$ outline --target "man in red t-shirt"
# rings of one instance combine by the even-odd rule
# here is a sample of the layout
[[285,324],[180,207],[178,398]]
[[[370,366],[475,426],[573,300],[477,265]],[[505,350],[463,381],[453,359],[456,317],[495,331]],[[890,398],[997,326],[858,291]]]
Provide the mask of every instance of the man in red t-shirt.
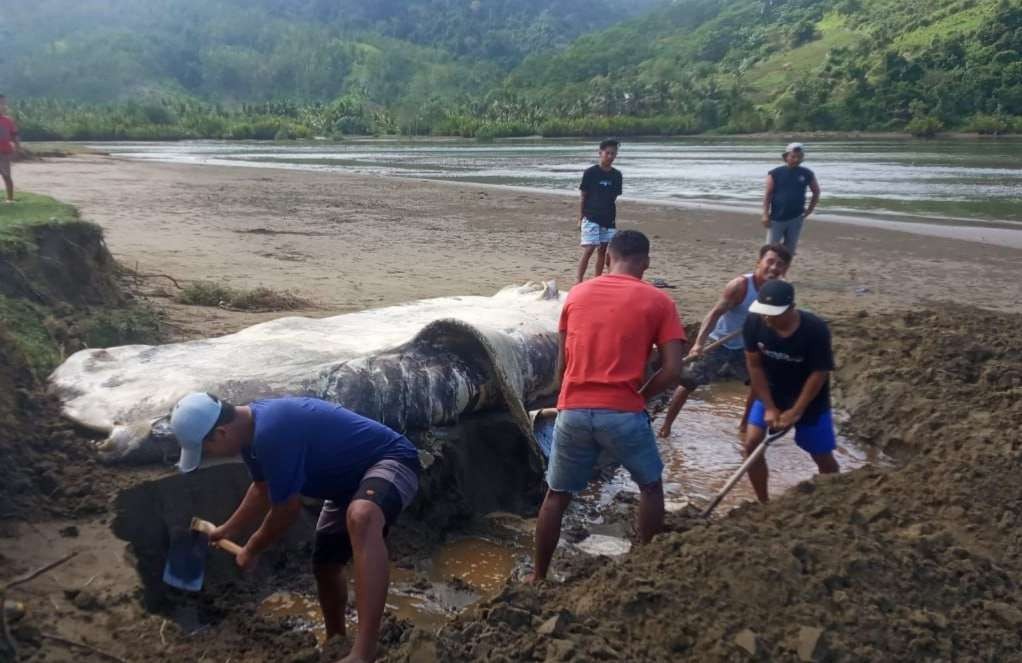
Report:
[[[534,582],[544,579],[560,536],[561,520],[573,494],[586,488],[599,455],[605,450],[626,468],[640,489],[638,528],[641,542],[646,543],[663,527],[664,501],[661,479],[663,466],[645,407],[647,399],[678,383],[682,365],[682,344],[686,338],[675,304],[667,295],[641,280],[649,265],[649,240],[640,232],[629,230],[616,233],[609,243],[610,273],[575,286],[566,299],[560,319],[560,348],[558,369],[561,380],[556,426],[547,477],[549,488],[537,520]],[[642,384],[654,345],[660,353],[662,368],[644,388]]]
[[20,151],[20,145],[17,128],[12,118],[7,115],[6,97],[0,93],[0,175],[4,182],[6,190],[5,203],[9,204],[14,202],[14,188],[11,170],[11,162],[15,153]]

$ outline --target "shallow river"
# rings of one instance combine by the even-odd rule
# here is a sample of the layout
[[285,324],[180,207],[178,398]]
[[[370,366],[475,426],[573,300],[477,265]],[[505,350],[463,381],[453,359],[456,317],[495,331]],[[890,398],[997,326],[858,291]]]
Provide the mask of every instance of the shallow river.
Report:
[[[879,219],[889,223],[929,221],[968,228],[991,227],[1022,230],[1022,138],[935,141],[879,139],[807,142],[807,166],[815,171],[825,194],[820,211],[837,217]],[[483,143],[467,140],[414,140],[354,139],[336,143],[321,141],[298,143],[248,142],[107,143],[92,147],[131,158],[172,162],[295,168],[372,175],[410,177],[524,187],[575,195],[581,172],[595,157],[594,142],[574,140],[518,140]],[[687,139],[625,141],[617,165],[625,176],[625,197],[693,205],[754,210],[761,197],[766,171],[780,164],[781,141],[754,139],[691,138]]]

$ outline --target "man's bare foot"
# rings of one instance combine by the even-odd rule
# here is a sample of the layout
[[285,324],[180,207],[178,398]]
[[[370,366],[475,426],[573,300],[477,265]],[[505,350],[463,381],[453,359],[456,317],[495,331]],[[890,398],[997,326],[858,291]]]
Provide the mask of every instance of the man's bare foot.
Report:
[[359,656],[351,652],[349,655],[337,662],[338,663],[371,663],[371,659],[367,659]]

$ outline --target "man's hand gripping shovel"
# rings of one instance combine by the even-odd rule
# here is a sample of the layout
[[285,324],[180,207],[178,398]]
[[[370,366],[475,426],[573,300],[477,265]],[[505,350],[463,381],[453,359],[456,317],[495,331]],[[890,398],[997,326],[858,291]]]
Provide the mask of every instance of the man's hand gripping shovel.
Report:
[[[189,529],[173,539],[167,557],[162,581],[171,586],[186,591],[196,592],[201,590],[204,580],[207,555],[211,546],[210,534],[215,528],[214,524],[198,518],[192,518]],[[221,539],[212,543],[213,546],[236,556],[242,551],[242,547],[228,539]]]

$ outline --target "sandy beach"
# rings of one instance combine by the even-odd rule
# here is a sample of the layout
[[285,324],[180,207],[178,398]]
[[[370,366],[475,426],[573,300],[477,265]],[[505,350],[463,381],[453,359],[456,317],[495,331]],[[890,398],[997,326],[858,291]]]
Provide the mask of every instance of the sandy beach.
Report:
[[[535,588],[518,583],[515,546],[526,545],[543,481],[522,479],[521,444],[504,445],[507,414],[493,411],[441,431],[440,459],[428,476],[433,495],[392,534],[392,558],[406,593],[403,602],[429,597],[431,610],[448,600],[449,571],[428,576],[422,571],[465,534],[481,537],[505,557],[492,589],[465,598],[447,613],[388,610],[382,643],[387,663],[477,660],[745,660],[750,648],[763,660],[796,660],[795,651],[819,652],[802,661],[1007,660],[1021,649],[1022,489],[1019,485],[1022,363],[1017,337],[1022,289],[1022,250],[828,221],[809,223],[791,273],[801,304],[830,318],[838,366],[833,380],[843,435],[869,451],[866,467],[846,463],[840,476],[811,479],[807,468],[768,506],[745,504],[707,524],[687,497],[652,544],[615,559],[570,553],[556,563],[564,579]],[[237,167],[141,163],[98,155],[17,164],[17,185],[79,206],[83,218],[103,226],[109,249],[121,266],[182,281],[212,280],[237,288],[265,287],[296,292],[313,303],[306,311],[254,313],[175,304],[169,279],[144,279],[141,293],[166,314],[171,340],[205,338],[292,313],[319,317],[442,295],[489,295],[509,284],[555,279],[563,290],[572,285],[578,250],[574,196],[415,180]],[[20,595],[13,637],[32,660],[217,660],[334,662],[345,648],[341,639],[318,649],[306,548],[289,544],[253,578],[238,577],[229,558],[215,553],[204,592],[170,595],[159,579],[170,531],[161,518],[166,506],[196,500],[211,520],[224,521],[249,483],[244,468],[229,462],[184,477],[165,464],[138,466],[100,464],[90,437],[59,416],[58,404],[8,360],[11,342],[0,344],[0,376],[12,406],[0,399],[0,467],[10,474],[0,485],[15,496],[0,523],[0,574],[12,578],[46,559],[71,560]],[[622,202],[619,226],[643,229],[654,242],[652,277],[666,279],[687,323],[698,323],[729,277],[751,268],[764,235],[756,215]],[[666,479],[692,491],[701,479],[700,453],[714,444],[736,466],[732,415],[720,409],[726,440],[692,426],[699,403],[691,404],[677,429],[682,445]],[[568,527],[570,536],[630,537],[633,503],[614,498],[595,524]],[[497,512],[460,493],[459,473],[477,478],[486,498],[510,495]],[[771,449],[773,478],[785,476],[779,449]],[[536,630],[554,617],[557,639]],[[464,502],[474,509],[438,524]],[[471,549],[462,559],[473,567],[482,557]],[[101,240],[91,227],[94,254]]]
[[[80,156],[18,165],[17,185],[79,206],[83,217],[103,226],[110,251],[124,265],[185,280],[213,280],[235,287],[263,286],[294,291],[314,302],[316,308],[302,313],[319,316],[441,295],[490,294],[508,284],[554,279],[563,290],[572,285],[577,257],[576,198],[568,196],[429,181],[267,169],[146,163],[101,156]],[[791,275],[802,304],[827,315],[860,310],[892,310],[934,300],[965,302],[996,310],[1017,311],[1022,293],[1022,250],[826,221],[808,224]],[[619,227],[641,229],[651,237],[654,253],[650,276],[667,280],[687,322],[701,317],[729,278],[750,268],[764,235],[754,214],[621,202]],[[170,306],[170,317],[185,337],[230,331],[276,314],[243,314],[193,307]],[[819,211],[826,213],[825,195]]]

